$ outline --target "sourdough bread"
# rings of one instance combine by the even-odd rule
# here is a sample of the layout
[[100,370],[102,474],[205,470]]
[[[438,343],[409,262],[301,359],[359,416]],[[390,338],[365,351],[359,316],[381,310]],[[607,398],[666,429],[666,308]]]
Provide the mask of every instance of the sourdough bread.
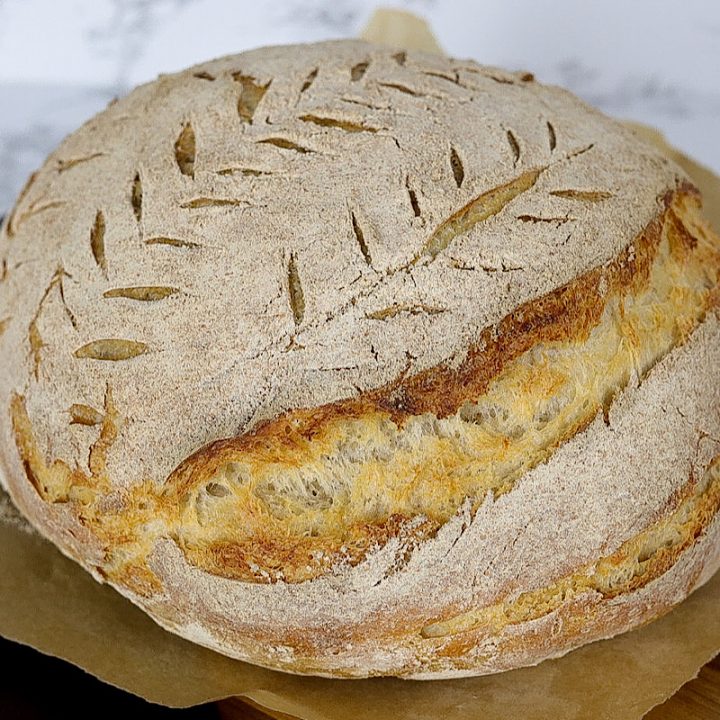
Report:
[[488,673],[538,662],[589,641],[621,632],[666,612],[717,569],[720,495],[720,343],[717,317],[720,241],[702,217],[700,195],[680,168],[637,135],[560,89],[539,84],[529,75],[352,40],[257,50],[216,60],[139,87],[67,138],[27,184],[0,235],[0,477],[17,505],[37,528],[102,582],[108,582],[173,632],[232,656],[292,672],[348,677],[378,675],[435,678]]

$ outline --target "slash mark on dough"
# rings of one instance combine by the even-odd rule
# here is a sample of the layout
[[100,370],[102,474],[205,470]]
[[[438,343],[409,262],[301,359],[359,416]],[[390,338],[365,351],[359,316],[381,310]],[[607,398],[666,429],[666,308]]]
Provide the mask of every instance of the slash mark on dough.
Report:
[[294,253],[290,253],[287,271],[288,281],[289,302],[293,317],[296,326],[301,324],[303,320],[305,312],[305,300],[295,257]]
[[532,188],[545,168],[541,168],[526,171],[516,178],[502,185],[492,188],[475,198],[439,225],[411,264],[417,263],[422,258],[427,257],[432,261],[435,257],[451,244],[454,239],[468,232],[479,223],[497,214],[518,196]]
[[182,174],[189,177],[194,178],[196,155],[196,140],[194,131],[191,123],[187,122],[183,126],[174,144],[174,150],[176,162],[179,169]]
[[372,259],[362,229],[359,224],[357,219],[355,213],[351,211],[351,220],[353,232],[359,247],[367,265],[372,266]]
[[122,361],[131,359],[148,352],[150,348],[145,343],[132,340],[113,338],[108,338],[92,341],[75,350],[74,356],[79,359],[92,359],[106,361]]
[[96,264],[100,269],[105,277],[107,277],[107,261],[105,251],[105,241],[106,225],[104,215],[102,211],[98,210],[92,227],[90,231],[90,245],[92,254]]
[[241,85],[241,92],[237,106],[238,114],[241,120],[246,123],[252,124],[257,107],[265,95],[272,81],[265,84],[260,84],[254,77],[237,72],[232,74],[233,79]]

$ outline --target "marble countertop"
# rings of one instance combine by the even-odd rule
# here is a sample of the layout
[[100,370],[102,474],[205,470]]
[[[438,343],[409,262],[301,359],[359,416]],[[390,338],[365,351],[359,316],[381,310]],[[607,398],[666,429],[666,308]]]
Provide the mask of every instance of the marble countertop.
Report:
[[[28,175],[64,135],[137,83],[202,60],[261,45],[357,35],[375,7],[389,4],[365,0],[280,0],[230,3],[223,0],[0,0],[0,211],[8,208]],[[443,47],[453,56],[474,58],[483,63],[533,71],[539,80],[563,85],[609,114],[650,124],[662,130],[673,144],[720,173],[720,3],[715,0],[650,0],[587,2],[557,0],[397,0],[391,5],[414,11],[429,20]]]

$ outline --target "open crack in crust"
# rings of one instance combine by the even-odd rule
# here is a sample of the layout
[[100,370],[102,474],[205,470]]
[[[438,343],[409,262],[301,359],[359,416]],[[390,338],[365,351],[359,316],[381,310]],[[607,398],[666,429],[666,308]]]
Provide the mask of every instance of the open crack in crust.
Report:
[[[474,510],[489,492],[496,497],[511,491],[516,480],[603,413],[607,421],[612,399],[633,377],[640,381],[655,363],[686,339],[718,301],[720,241],[700,216],[700,198],[695,188],[685,184],[666,194],[657,217],[612,261],[519,308],[494,327],[487,329],[459,364],[443,364],[362,395],[320,407],[290,411],[241,436],[212,442],[185,460],[160,487],[147,480],[128,490],[113,489],[105,470],[105,454],[122,419],[108,388],[99,436],[90,453],[90,476],[58,459],[47,463],[37,448],[22,396],[14,396],[11,410],[17,446],[30,482],[47,503],[70,503],[81,524],[91,530],[107,550],[99,574],[141,596],[150,597],[163,589],[160,581],[146,561],[159,538],[172,538],[191,564],[211,574],[251,583],[298,583],[322,576],[343,565],[356,565],[393,537],[399,541],[397,569],[469,500]],[[645,583],[666,567],[657,563],[645,577]],[[717,508],[703,515],[699,531]]]
[[[290,661],[273,657],[273,668],[306,674],[328,675],[328,657],[333,658],[332,676],[350,678],[389,674],[355,668],[352,663],[339,663],[346,646],[360,637],[365,644],[377,643],[401,649],[390,674],[415,679],[436,679],[489,673],[529,665],[549,657],[561,655],[580,645],[610,636],[661,617],[699,584],[707,569],[702,562],[718,554],[714,548],[720,528],[720,456],[713,457],[702,477],[692,474],[666,506],[661,517],[621,544],[616,550],[555,579],[550,584],[510,594],[494,603],[462,609],[452,605],[437,610],[435,619],[427,623],[427,608],[416,614],[411,610],[390,627],[382,615],[361,626],[350,624],[332,635],[296,630],[272,638],[275,645],[293,649]],[[644,593],[651,594],[652,602],[642,601]],[[256,643],[267,642],[267,637],[257,637]],[[664,583],[659,591],[654,581]]]
[[459,366],[441,365],[362,396],[313,409],[291,411],[241,436],[209,444],[179,466],[165,487],[164,501],[184,506],[177,539],[191,563],[211,573],[252,582],[301,582],[324,574],[340,563],[356,564],[391,537],[398,537],[408,553],[454,515],[468,497],[476,508],[489,491],[496,496],[511,490],[515,481],[603,412],[606,416],[613,397],[633,377],[642,378],[667,352],[683,342],[717,300],[720,242],[700,219],[698,194],[687,185],[666,196],[664,210],[615,260],[522,307],[486,331]]

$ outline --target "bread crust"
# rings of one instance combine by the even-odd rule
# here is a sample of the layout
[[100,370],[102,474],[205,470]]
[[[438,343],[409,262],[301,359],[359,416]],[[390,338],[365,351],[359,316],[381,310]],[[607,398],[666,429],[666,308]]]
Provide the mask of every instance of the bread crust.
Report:
[[[172,578],[170,592],[175,618],[166,607],[156,611],[162,625],[187,637],[245,660],[286,671],[340,677],[362,677],[388,674],[417,679],[440,679],[489,673],[537,663],[590,641],[613,636],[658,617],[712,576],[719,566],[717,491],[683,549],[649,575],[618,594],[578,593],[544,615],[491,632],[487,627],[438,638],[424,638],[421,631],[433,620],[508,599],[516,599],[525,591],[542,588],[616,553],[622,556],[622,546],[672,514],[694,489],[720,451],[718,420],[704,391],[717,385],[720,328],[714,315],[694,334],[687,345],[672,352],[653,369],[642,385],[625,390],[611,410],[609,427],[600,418],[557,451],[548,462],[525,475],[512,492],[495,500],[489,497],[473,518],[466,508],[419,548],[399,571],[395,569],[398,546],[390,544],[359,566],[302,585],[253,585],[199,574],[173,542],[158,544],[149,565],[164,578]],[[202,607],[203,627],[183,625],[189,609],[178,602],[180,588],[188,582],[204,588],[195,598],[217,598],[209,607]],[[240,628],[234,611],[241,607],[246,621]],[[644,459],[642,468],[629,464],[633,457]],[[548,514],[556,520],[552,525],[543,521]],[[651,497],[646,488],[651,485],[657,489]]]
[[[720,243],[698,214],[699,196],[681,170],[633,135],[564,92],[491,68],[410,52],[401,67],[389,51],[360,41],[260,50],[208,63],[137,89],[66,140],[25,188],[0,237],[7,274],[0,284],[0,356],[9,371],[0,380],[0,478],[30,522],[99,579],[110,583],[170,630],[229,655],[286,671],[334,676],[459,677],[526,665],[635,626],[665,611],[708,578],[718,564],[717,492],[706,471],[720,453],[718,289]],[[341,524],[320,504],[292,505],[296,489],[323,500],[313,464],[333,447],[373,423],[398,433],[472,425],[476,404],[519,376],[527,388],[550,381],[554,368],[532,360],[590,347],[603,323],[620,327],[627,368],[589,407],[547,432],[531,462],[474,485],[447,470],[466,436],[442,437],[449,454],[434,457],[441,470],[368,511],[355,479],[332,496]],[[273,482],[245,494],[236,514],[219,511],[253,483],[218,481],[218,472],[248,459]],[[698,507],[668,535],[670,546],[638,561],[640,539],[677,516],[694,497]],[[599,591],[584,580],[609,563],[631,574],[615,591]],[[499,457],[516,447],[512,427],[498,432]],[[555,599],[550,609],[526,611],[546,590]],[[277,490],[274,466],[296,483]],[[522,619],[498,625],[499,614]]]

